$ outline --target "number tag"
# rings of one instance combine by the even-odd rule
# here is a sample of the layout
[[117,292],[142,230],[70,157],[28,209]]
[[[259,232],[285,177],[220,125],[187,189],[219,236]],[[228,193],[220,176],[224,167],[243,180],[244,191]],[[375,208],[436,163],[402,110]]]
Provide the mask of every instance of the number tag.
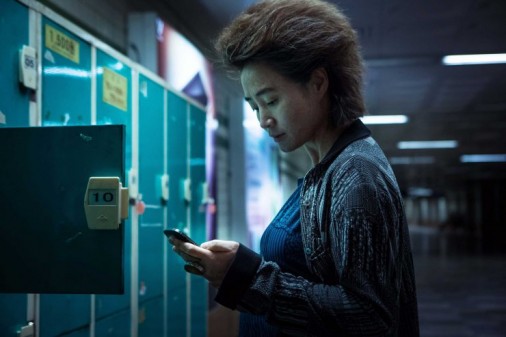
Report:
[[80,63],[80,54],[79,49],[80,46],[78,41],[72,38],[62,31],[51,26],[47,24],[45,26],[45,46],[50,49],[54,51],[64,57],[78,64]]
[[122,219],[128,218],[128,189],[122,187],[118,177],[90,177],[84,199],[84,206],[87,223],[90,229],[96,229],[105,230],[118,229]]
[[100,190],[99,189],[95,190],[90,190],[88,194],[88,204],[91,205],[115,205],[117,200],[116,195],[116,191],[111,189],[104,190]]

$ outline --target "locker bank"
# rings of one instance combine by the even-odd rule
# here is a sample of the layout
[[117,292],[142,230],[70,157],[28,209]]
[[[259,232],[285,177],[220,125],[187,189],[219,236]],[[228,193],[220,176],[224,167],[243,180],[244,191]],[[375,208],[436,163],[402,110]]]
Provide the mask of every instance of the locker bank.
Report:
[[[0,139],[7,146],[1,150],[1,199],[0,254],[0,336],[206,336],[207,282],[184,272],[182,261],[169,251],[163,230],[170,226],[184,230],[200,243],[206,240],[206,111],[204,105],[169,84],[158,76],[107,45],[100,40],[36,1],[0,1],[0,39],[7,50],[0,57],[1,122]],[[98,222],[93,212],[106,206],[112,213]]]

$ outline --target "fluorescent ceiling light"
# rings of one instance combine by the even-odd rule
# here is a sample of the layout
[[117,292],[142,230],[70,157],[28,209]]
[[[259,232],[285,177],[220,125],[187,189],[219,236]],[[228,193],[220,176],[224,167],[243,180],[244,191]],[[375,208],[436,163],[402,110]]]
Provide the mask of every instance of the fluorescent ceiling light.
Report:
[[434,149],[451,148],[455,148],[458,146],[458,142],[454,140],[439,140],[435,141],[402,141],[397,144],[398,149]]
[[506,63],[506,53],[501,54],[479,54],[457,55],[450,55],[443,57],[442,62],[445,65],[463,65],[486,64],[491,64]]
[[462,155],[459,160],[463,163],[473,163],[494,162],[506,162],[506,154],[473,154],[469,155]]
[[391,165],[404,165],[423,164],[431,164],[435,163],[435,158],[431,156],[416,156],[412,157],[391,157],[390,160]]
[[368,125],[375,124],[403,124],[408,122],[408,117],[404,115],[376,115],[372,116],[365,116],[361,117],[362,122],[365,124],[370,124]]

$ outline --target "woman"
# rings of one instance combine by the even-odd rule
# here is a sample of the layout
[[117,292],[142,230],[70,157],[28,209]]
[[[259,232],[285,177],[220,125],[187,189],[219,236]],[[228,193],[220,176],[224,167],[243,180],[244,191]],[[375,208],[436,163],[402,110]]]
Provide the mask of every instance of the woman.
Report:
[[198,246],[171,239],[174,249],[190,263],[197,263],[203,267],[203,276],[218,290],[216,301],[230,308],[241,310],[240,336],[418,336],[418,318],[414,276],[408,231],[400,193],[392,170],[382,151],[359,119],[365,111],[362,93],[362,66],[356,34],[343,14],[331,4],[316,0],[278,0],[255,3],[224,29],[217,42],[217,47],[225,64],[239,72],[246,100],[256,112],[261,125],[277,143],[282,151],[291,151],[304,146],[314,165],[262,236],[261,256],[234,241],[213,240]]

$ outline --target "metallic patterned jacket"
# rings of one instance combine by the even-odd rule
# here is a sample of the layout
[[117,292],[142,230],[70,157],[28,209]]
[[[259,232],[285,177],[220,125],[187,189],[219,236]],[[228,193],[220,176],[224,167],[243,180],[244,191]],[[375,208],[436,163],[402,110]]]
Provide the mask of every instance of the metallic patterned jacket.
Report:
[[234,261],[228,271],[216,296],[216,301],[232,309],[266,315],[269,323],[279,327],[280,336],[382,336],[419,337],[418,316],[414,274],[408,230],[401,195],[393,172],[384,154],[361,121],[357,120],[345,130],[322,161],[306,174],[301,191],[301,233],[307,265],[317,281],[310,281],[281,271],[277,264],[263,260],[261,256],[241,245]]

